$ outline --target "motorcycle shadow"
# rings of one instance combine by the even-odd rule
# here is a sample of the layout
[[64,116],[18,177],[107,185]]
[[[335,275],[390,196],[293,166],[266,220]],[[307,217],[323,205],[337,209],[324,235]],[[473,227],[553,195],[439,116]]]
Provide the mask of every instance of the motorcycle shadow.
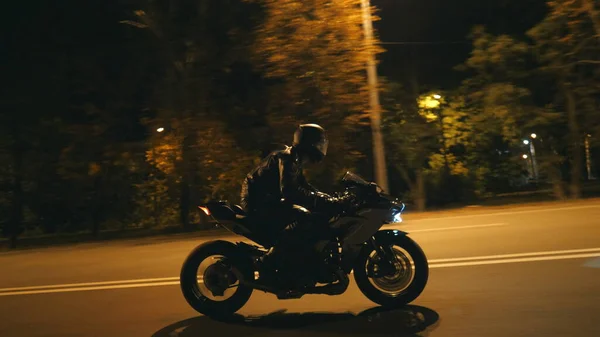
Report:
[[399,309],[387,309],[380,307],[375,307],[364,311],[357,315],[350,313],[287,313],[283,310],[260,316],[249,316],[235,315],[231,317],[219,319],[210,318],[203,316],[192,318],[172,324],[154,333],[151,337],[193,337],[204,336],[214,333],[223,336],[263,336],[267,334],[271,336],[288,335],[295,331],[303,335],[312,334],[331,336],[331,334],[365,336],[415,336],[438,322],[439,316],[434,310],[424,307],[410,305]]

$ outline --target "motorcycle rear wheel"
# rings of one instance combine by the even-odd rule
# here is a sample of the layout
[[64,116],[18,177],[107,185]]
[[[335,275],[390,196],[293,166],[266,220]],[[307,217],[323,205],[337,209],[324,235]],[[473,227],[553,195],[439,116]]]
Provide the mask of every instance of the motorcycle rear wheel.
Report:
[[[378,258],[377,253],[375,249],[364,249],[357,259],[354,268],[354,277],[358,287],[365,296],[372,301],[380,305],[388,307],[398,307],[406,305],[415,300],[422,292],[427,284],[429,273],[428,261],[424,253],[417,243],[407,236],[399,236],[394,238],[390,245],[396,256],[396,270],[395,274],[388,276],[375,278],[369,276],[368,269]],[[409,257],[413,261],[408,261]]]
[[[223,240],[217,240],[204,243],[195,248],[188,256],[183,265],[180,274],[180,286],[185,299],[192,308],[203,315],[216,317],[232,315],[245,305],[251,296],[253,289],[241,284],[236,274],[247,280],[253,280],[254,276],[251,260],[241,255],[234,244]],[[198,272],[202,263],[212,257],[217,262],[206,268],[200,281]],[[225,293],[234,288],[233,294],[225,299]],[[216,260],[215,256],[221,256]]]

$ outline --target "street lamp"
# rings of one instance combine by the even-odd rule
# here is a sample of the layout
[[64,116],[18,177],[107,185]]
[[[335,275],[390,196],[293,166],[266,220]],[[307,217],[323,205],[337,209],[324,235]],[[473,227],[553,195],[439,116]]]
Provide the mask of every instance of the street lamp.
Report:
[[528,173],[529,173],[529,179],[532,179],[530,178],[535,177],[535,172],[533,168],[533,161],[531,160],[529,160],[529,156],[527,154],[523,154],[522,157],[525,161]]
[[[533,140],[528,139],[524,139],[523,142],[524,145],[529,145],[530,152],[531,156],[531,161],[533,176],[536,179],[540,178],[539,177],[538,169],[537,164],[535,148]],[[530,136],[532,139],[536,139],[538,134],[532,133],[531,132]]]
[[373,52],[373,29],[370,6],[370,0],[361,0],[361,5],[366,48],[368,52],[367,69],[368,83],[370,95],[370,114],[373,142],[374,166],[376,179],[376,183],[384,190],[389,191],[383,137],[381,131],[381,108],[379,98],[377,79],[377,73],[375,59]]
[[442,96],[438,94],[434,94],[433,97],[433,98],[437,100],[441,99]]
[[155,130],[160,133],[164,131],[164,128],[162,127],[160,127]]

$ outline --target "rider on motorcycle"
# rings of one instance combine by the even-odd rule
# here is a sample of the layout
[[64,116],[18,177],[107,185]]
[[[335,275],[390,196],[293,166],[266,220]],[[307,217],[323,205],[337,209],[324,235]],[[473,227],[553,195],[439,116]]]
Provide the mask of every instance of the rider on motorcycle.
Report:
[[287,252],[297,252],[312,248],[313,242],[312,238],[322,224],[311,211],[336,210],[341,208],[351,201],[352,196],[333,197],[319,191],[308,183],[303,174],[303,166],[307,163],[320,163],[327,154],[328,142],[326,131],[320,126],[316,124],[302,124],[295,132],[292,146],[282,150],[273,152],[263,159],[259,165],[247,175],[242,185],[241,204],[249,216],[254,218],[252,222],[266,227],[257,230],[273,235],[277,238],[275,246],[265,255],[262,262],[278,266],[282,257],[288,256]]

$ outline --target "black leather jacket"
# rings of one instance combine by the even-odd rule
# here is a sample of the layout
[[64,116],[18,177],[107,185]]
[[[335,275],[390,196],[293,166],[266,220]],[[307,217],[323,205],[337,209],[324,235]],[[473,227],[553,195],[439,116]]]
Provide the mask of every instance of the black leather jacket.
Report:
[[321,192],[307,182],[303,174],[302,164],[298,154],[292,146],[282,150],[273,152],[264,158],[260,164],[246,176],[242,186],[241,199],[241,205],[245,210],[250,211],[279,206],[284,198],[287,203],[299,205],[311,210],[336,204],[339,205],[347,202],[349,198],[337,198]]

